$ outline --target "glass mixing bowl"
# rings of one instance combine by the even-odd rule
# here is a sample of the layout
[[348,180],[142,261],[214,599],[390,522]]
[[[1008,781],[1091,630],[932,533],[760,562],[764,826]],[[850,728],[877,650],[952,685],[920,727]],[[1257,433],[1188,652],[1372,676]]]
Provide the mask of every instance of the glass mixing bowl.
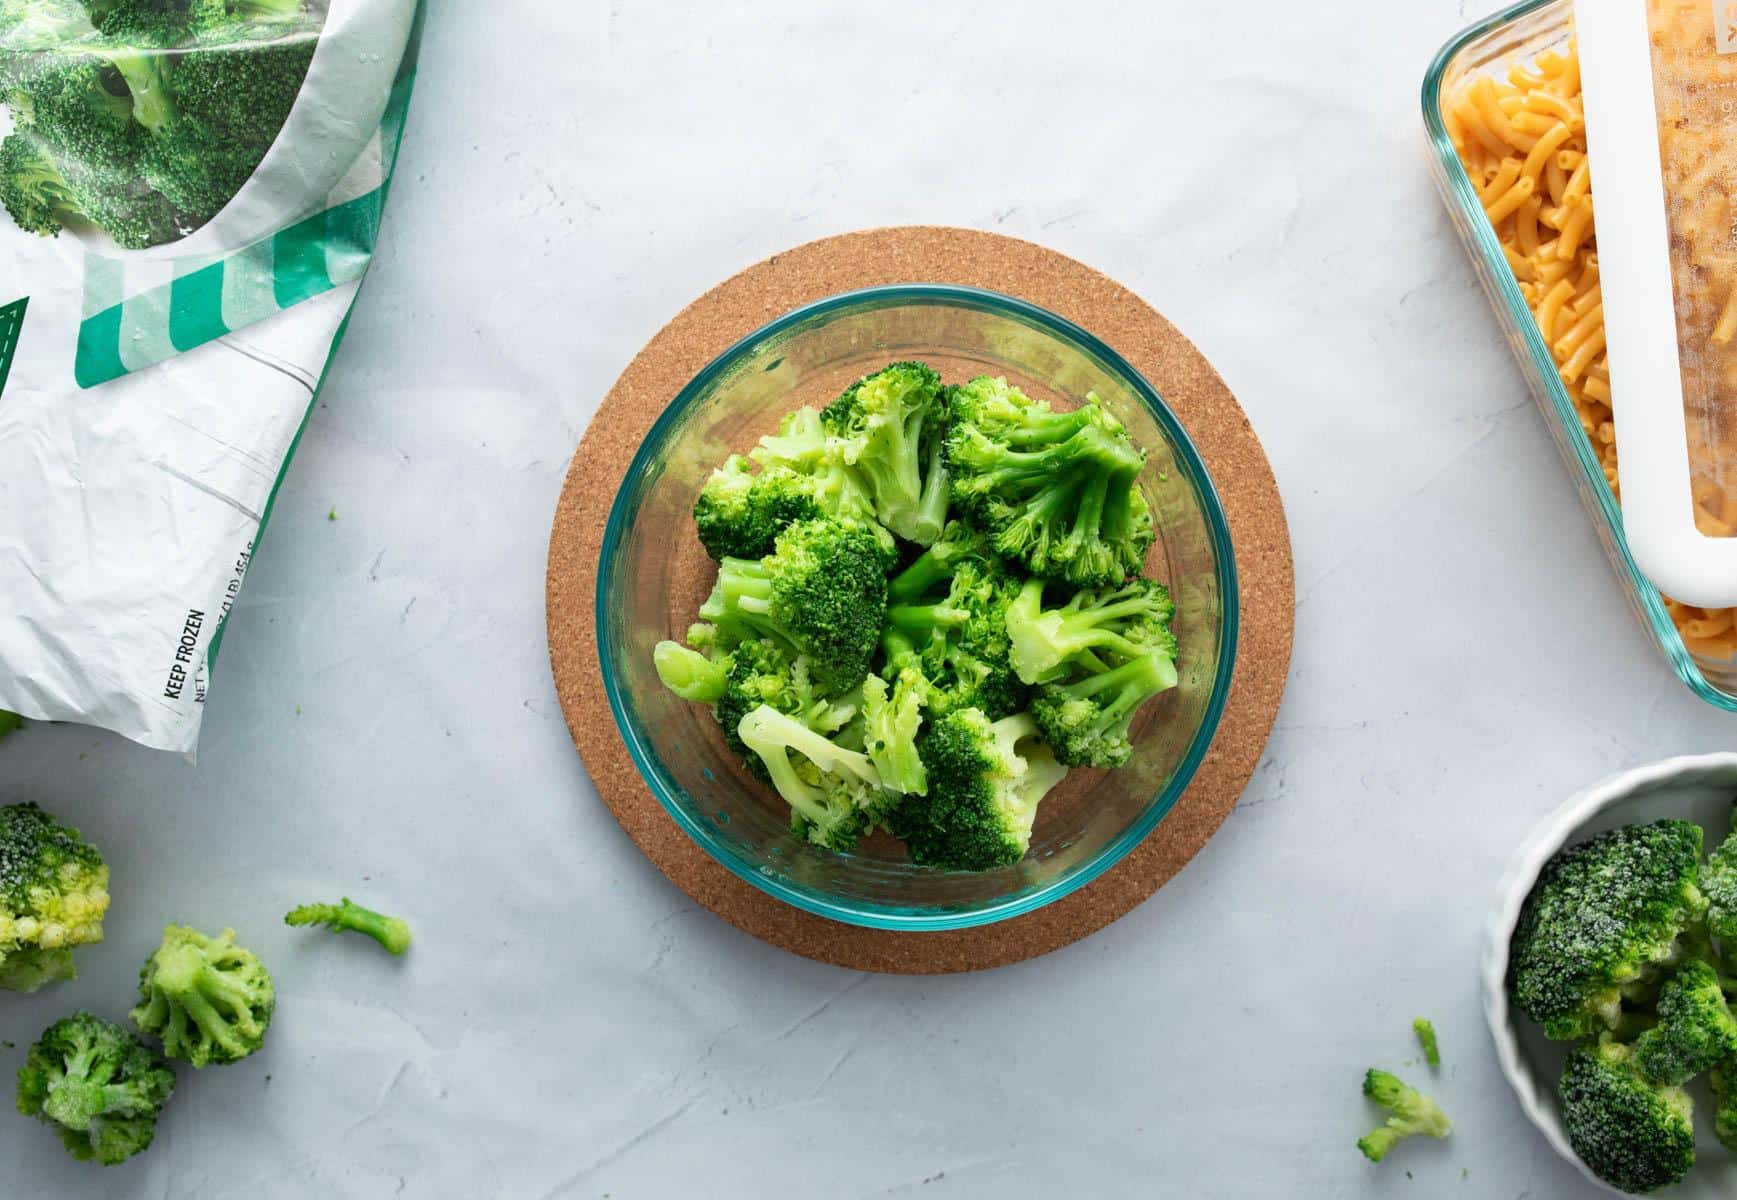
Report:
[[[1230,535],[1216,492],[1198,453],[1157,392],[1119,355],[1084,330],[1042,309],[1002,295],[956,286],[902,285],[854,292],[819,301],[769,323],[709,364],[673,399],[636,454],[610,512],[601,551],[596,602],[602,676],[615,720],[641,774],[679,827],[735,875],[801,909],[846,923],[893,930],[940,930],[987,924],[1034,910],[1086,884],[1118,862],[1163,819],[1187,786],[1214,735],[1228,692],[1235,653],[1238,596]],[[787,412],[805,404],[822,407],[857,378],[893,360],[926,360],[950,383],[992,373],[1066,409],[1094,390],[1149,456],[1141,481],[1152,504],[1157,534],[1147,572],[1168,584],[1176,602],[1179,686],[1146,705],[1133,728],[1133,761],[1118,771],[1074,770],[1039,808],[1029,854],[1019,864],[978,874],[915,867],[894,838],[876,833],[847,855],[818,849],[790,833],[788,808],[773,790],[755,781],[727,749],[708,708],[682,701],[662,686],[653,666],[653,647],[662,638],[681,640],[716,575],[697,538],[690,510],[708,474],[732,452],[745,452]]]

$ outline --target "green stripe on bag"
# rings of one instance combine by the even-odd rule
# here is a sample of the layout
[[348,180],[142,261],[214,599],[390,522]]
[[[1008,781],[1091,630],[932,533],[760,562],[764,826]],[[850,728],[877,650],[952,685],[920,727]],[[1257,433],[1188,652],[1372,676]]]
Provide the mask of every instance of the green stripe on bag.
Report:
[[25,313],[28,303],[28,296],[0,308],[0,392],[4,391],[20,338]]
[[383,213],[383,187],[303,220],[273,236],[219,260],[193,267],[173,280],[103,307],[91,304],[93,290],[112,298],[118,286],[117,263],[93,258],[87,264],[86,308],[95,310],[81,323],[74,372],[79,387],[90,388],[196,348],[362,276],[370,263]]

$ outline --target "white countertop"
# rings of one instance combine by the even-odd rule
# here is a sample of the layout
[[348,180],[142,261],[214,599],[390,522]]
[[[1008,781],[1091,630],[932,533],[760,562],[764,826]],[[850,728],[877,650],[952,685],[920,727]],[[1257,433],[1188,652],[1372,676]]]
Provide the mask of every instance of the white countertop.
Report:
[[[57,809],[109,850],[116,883],[107,939],[72,986],[0,1005],[0,1077],[48,1022],[76,1005],[119,1017],[162,923],[233,924],[275,971],[282,1001],[267,1050],[244,1065],[190,1073],[148,1156],[109,1172],[70,1162],[45,1128],[0,1117],[7,1196],[560,1197],[764,1196],[1575,1197],[1593,1194],[1527,1126],[1497,1073],[1478,1008],[1476,965],[1485,907],[1509,850],[1536,819],[1585,782],[1644,759],[1732,746],[1737,723],[1690,695],[1638,631],[1427,178],[1416,91],[1435,48],[1497,0],[1357,0],[1354,21],[1278,0],[1225,4],[617,3],[511,3],[435,6],[382,251],[227,632],[197,767],[82,728],[37,726],[0,746],[0,788]],[[1266,760],[1219,836],[1171,886],[1103,933],[1038,961],[968,978],[867,977],[785,955],[698,909],[643,859],[595,797],[560,718],[545,657],[543,591],[545,539],[567,458],[615,374],[670,315],[721,278],[791,243],[895,222],[972,225],[1042,242],[1113,274],[1174,320],[1222,370],[1262,436],[1287,499],[1298,572],[1297,644],[1289,689]],[[1409,1067],[1415,1014],[1436,1019],[1447,1067],[1429,1086],[1458,1121],[1451,1143],[1406,1145],[1376,1169],[1352,1145],[1374,1118],[1357,1092],[1365,1066]],[[278,924],[290,903],[346,893],[407,914],[420,939],[408,960]]]

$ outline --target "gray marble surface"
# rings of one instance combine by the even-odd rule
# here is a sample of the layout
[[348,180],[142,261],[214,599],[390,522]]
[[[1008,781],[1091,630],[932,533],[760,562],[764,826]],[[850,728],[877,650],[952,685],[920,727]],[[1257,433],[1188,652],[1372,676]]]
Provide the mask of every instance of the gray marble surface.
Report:
[[[0,747],[0,787],[58,808],[109,849],[116,873],[108,940],[70,987],[0,1004],[0,1037],[23,1045],[70,1006],[122,1014],[140,962],[165,920],[235,926],[277,971],[282,1008],[267,1050],[243,1066],[190,1073],[150,1155],[115,1171],[73,1165],[43,1128],[0,1118],[5,1196],[532,1197],[792,1196],[1571,1197],[1593,1194],[1527,1126],[1498,1074],[1479,1013],[1475,967],[1486,906],[1510,847],[1567,793],[1615,769],[1670,754],[1730,747],[1736,726],[1684,690],[1635,626],[1427,179],[1416,91],[1431,53],[1493,0],[1287,4],[794,3],[501,3],[434,3],[411,126],[378,262],[227,633],[197,768],[77,727],[35,727]],[[1171,885],[1110,929],[1049,957],[979,976],[931,979],[864,976],[786,956],[699,910],[646,863],[598,802],[564,731],[545,661],[542,590],[546,533],[567,458],[612,379],[663,321],[718,279],[789,244],[859,227],[916,222],[978,226],[1041,242],[1114,274],[1178,323],[1221,368],[1265,441],[1287,501],[1298,570],[1297,646],[1288,693],[1265,761],[1223,831]],[[1433,1087],[1459,1123],[1451,1143],[1407,1146],[1377,1170],[1351,1144],[1372,1118],[1357,1090],[1363,1067],[1414,1058],[1409,1022],[1434,1016],[1448,1065]],[[296,935],[277,923],[288,902],[346,891],[410,915],[421,941],[402,963],[361,942]]]

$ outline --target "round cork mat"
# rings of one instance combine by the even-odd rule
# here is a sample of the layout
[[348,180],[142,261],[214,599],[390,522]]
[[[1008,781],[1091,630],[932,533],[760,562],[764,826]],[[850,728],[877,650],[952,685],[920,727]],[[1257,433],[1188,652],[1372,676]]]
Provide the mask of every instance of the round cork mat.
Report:
[[[796,954],[854,969],[915,974],[983,970],[1050,952],[1101,929],[1153,894],[1195,855],[1225,820],[1258,764],[1277,712],[1288,671],[1294,619],[1294,578],[1286,523],[1274,476],[1245,415],[1219,375],[1185,337],[1131,291],[1078,262],[1035,244],[975,230],[902,226],[818,240],[777,255],[723,282],[676,316],[633,360],[603,401],[570,465],[552,529],[546,593],[549,643],[557,690],[573,739],[602,798],[646,856],[692,899],[747,932]],[[1214,742],[1187,791],[1149,837],[1095,882],[1032,913],[987,926],[948,932],[890,932],[843,924],[803,912],[736,878],[680,830],[645,785],[620,738],[603,691],[593,614],[598,563],[606,516],[634,453],[663,409],[692,377],[733,343],[778,316],[820,298],[864,287],[919,282],[976,286],[1024,299],[1078,323],[1119,352],[1154,385],[1185,427],[1210,469],[1232,529],[1240,588],[1242,625],[1231,693]]]

